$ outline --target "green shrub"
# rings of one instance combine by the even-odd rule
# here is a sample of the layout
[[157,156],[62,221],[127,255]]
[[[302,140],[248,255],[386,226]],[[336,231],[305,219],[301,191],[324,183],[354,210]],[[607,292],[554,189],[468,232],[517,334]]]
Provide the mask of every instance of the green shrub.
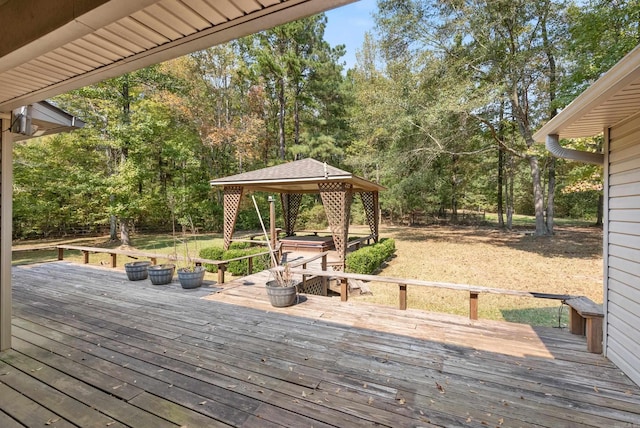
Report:
[[378,270],[382,264],[384,262],[390,258],[395,252],[395,241],[392,239],[383,239],[376,244],[364,247],[348,254],[346,258],[346,272],[365,274],[371,274]]
[[[224,252],[223,259],[228,260],[253,254],[265,252],[265,248],[252,247],[254,248],[238,249],[230,249]],[[237,276],[248,274],[248,259],[241,260],[230,262],[227,266],[227,271]],[[253,258],[253,272],[258,272],[266,269],[269,265],[269,256],[267,255]]]
[[[199,253],[199,257],[214,260],[219,260],[223,261],[258,253],[265,252],[267,248],[261,247],[251,247],[249,243],[239,242],[230,244],[230,249],[226,251],[221,247],[209,247],[201,249]],[[227,271],[235,275],[248,275],[248,259],[233,261],[227,265]],[[256,272],[267,269],[270,265],[270,260],[268,255],[253,258],[253,271]],[[217,272],[217,266],[212,264],[202,264],[208,272]]]
[[[223,260],[224,250],[222,247],[207,247],[201,249],[199,253],[199,257],[212,260]],[[212,264],[202,264],[208,272],[217,272],[217,266]]]

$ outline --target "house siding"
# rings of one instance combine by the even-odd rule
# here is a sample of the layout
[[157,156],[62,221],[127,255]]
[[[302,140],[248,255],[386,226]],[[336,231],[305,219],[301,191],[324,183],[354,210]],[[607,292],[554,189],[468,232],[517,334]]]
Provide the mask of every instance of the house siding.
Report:
[[640,117],[636,115],[609,130],[607,164],[605,170],[608,174],[606,182],[608,195],[607,218],[607,226],[605,230],[605,304],[607,311],[605,330],[605,350],[607,357],[619,367],[635,382],[640,384]]

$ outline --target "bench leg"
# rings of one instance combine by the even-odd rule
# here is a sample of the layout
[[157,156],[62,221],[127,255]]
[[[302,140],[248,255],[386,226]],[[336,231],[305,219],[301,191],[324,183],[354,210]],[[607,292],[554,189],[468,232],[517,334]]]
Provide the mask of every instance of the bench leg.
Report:
[[603,318],[599,317],[590,317],[586,319],[586,327],[587,349],[589,352],[594,353],[601,354],[603,350],[602,346],[603,338]]
[[585,335],[585,321],[583,317],[573,308],[569,306],[570,310],[569,317],[570,331],[572,334],[579,335]]

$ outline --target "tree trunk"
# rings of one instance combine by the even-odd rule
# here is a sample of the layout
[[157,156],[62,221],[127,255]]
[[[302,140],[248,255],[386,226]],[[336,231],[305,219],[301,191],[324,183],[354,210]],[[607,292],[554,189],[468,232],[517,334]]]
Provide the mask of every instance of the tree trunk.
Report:
[[556,173],[556,158],[551,155],[548,169],[549,167],[548,176],[548,182],[546,216],[546,225],[547,233],[551,235],[554,233],[554,201],[555,195]]
[[601,193],[598,198],[597,216],[596,225],[597,226],[603,226],[604,203],[604,197],[602,193]]
[[121,245],[127,246],[131,246],[130,229],[129,224],[129,220],[122,220],[120,223],[120,227]]
[[504,151],[501,147],[498,150],[498,171],[497,182],[497,205],[498,225],[501,229],[505,227],[504,218],[504,197],[503,193],[504,179]]
[[285,113],[286,109],[285,100],[285,86],[284,79],[280,78],[279,81],[278,95],[279,111],[278,125],[279,149],[279,156],[281,160],[285,160]]
[[544,214],[544,203],[539,164],[537,156],[529,156],[528,159],[531,171],[535,214],[535,236],[542,236],[546,234],[546,228]]

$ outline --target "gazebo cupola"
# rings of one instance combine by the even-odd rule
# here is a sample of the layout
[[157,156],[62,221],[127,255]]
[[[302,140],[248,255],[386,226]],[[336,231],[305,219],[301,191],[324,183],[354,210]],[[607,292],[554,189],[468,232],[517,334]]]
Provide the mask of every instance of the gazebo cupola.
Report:
[[288,236],[293,235],[302,197],[306,193],[319,193],[325,210],[335,246],[343,267],[346,254],[351,206],[355,194],[360,194],[372,236],[376,242],[379,236],[379,201],[378,194],[384,187],[343,170],[313,159],[305,159],[210,181],[211,186],[222,186],[224,193],[224,245],[227,249],[231,242],[240,205],[242,195],[248,192],[257,191],[280,194],[285,224],[284,230]]

